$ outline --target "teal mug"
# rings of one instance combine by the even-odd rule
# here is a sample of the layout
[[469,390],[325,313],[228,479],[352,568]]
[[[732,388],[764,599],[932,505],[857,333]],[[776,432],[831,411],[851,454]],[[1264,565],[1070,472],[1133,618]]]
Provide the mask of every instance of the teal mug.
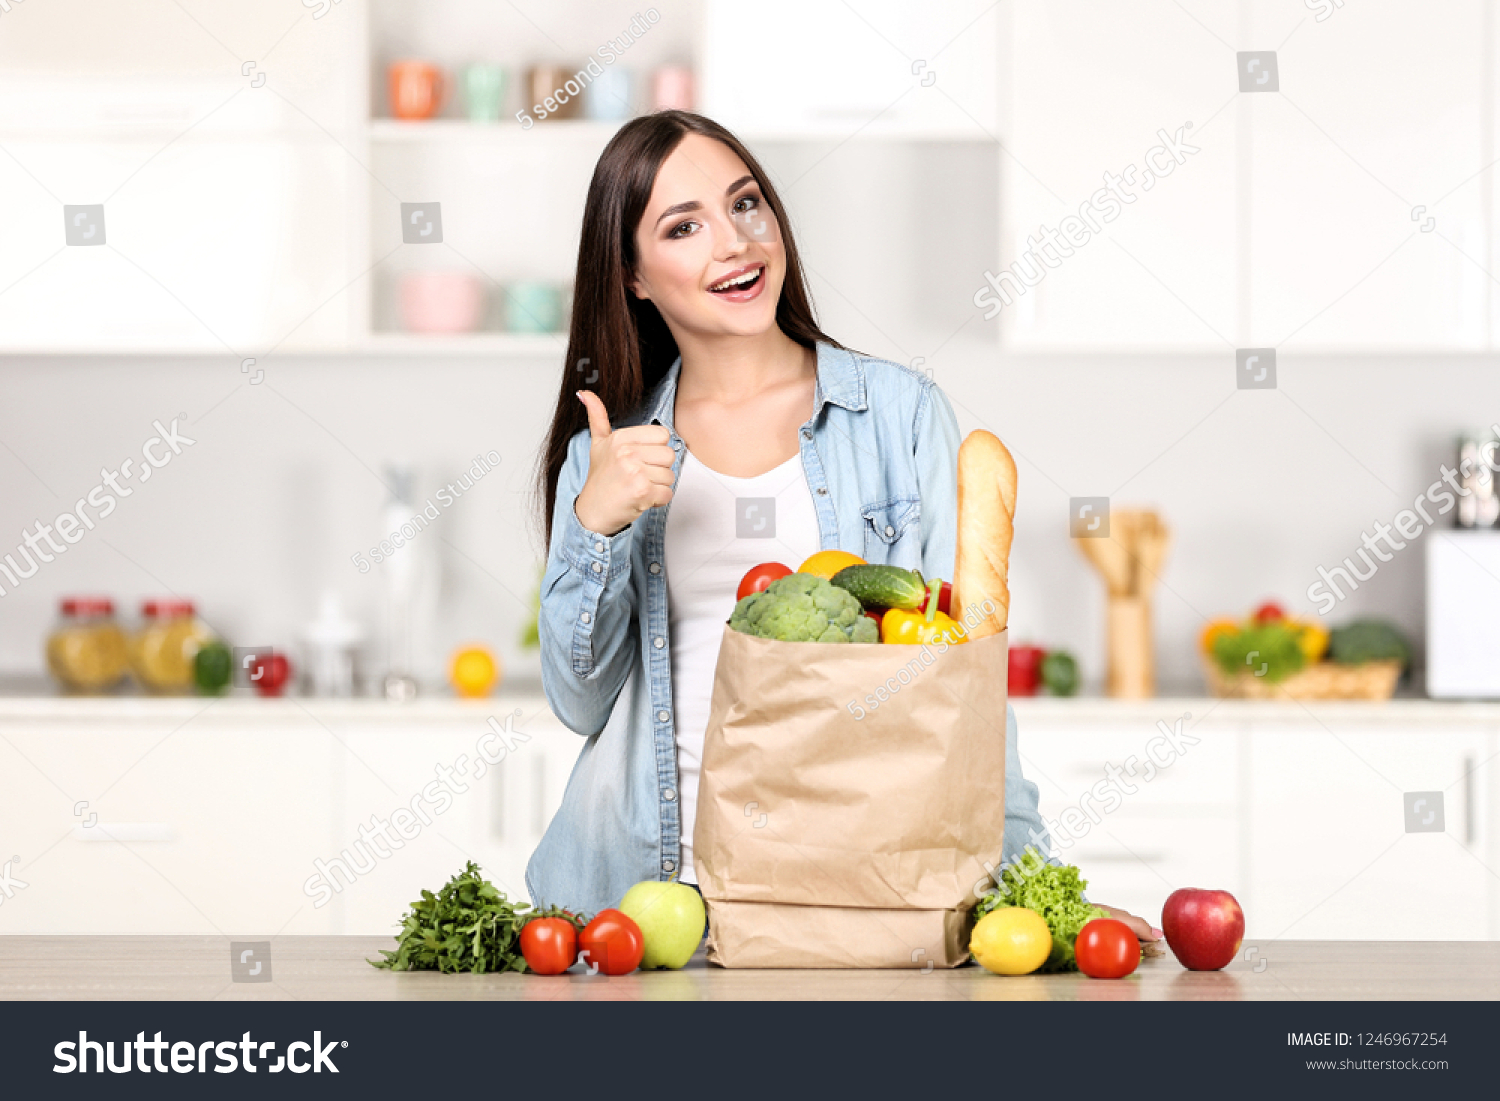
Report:
[[507,331],[518,333],[550,333],[562,331],[563,323],[563,289],[555,283],[540,281],[521,281],[506,286],[504,290],[506,322]]

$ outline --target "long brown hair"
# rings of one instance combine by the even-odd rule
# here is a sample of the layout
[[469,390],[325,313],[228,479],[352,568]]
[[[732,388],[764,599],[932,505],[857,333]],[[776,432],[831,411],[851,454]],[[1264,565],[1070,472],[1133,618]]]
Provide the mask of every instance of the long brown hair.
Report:
[[575,394],[581,388],[594,390],[615,423],[633,414],[665,375],[679,354],[676,342],[653,302],[629,294],[628,285],[636,263],[635,233],[648,202],[661,164],[690,132],[717,140],[734,152],[749,169],[778,224],[786,260],[786,271],[776,312],[777,325],[791,340],[810,349],[819,341],[840,346],[818,328],[785,209],[764,170],[747,148],[728,130],[704,116],[678,110],[667,110],[631,120],[618,131],[600,156],[589,187],[580,238],[568,348],[555,411],[539,462],[538,489],[543,501],[543,521],[549,546],[559,478],[572,437],[587,427],[587,412]]

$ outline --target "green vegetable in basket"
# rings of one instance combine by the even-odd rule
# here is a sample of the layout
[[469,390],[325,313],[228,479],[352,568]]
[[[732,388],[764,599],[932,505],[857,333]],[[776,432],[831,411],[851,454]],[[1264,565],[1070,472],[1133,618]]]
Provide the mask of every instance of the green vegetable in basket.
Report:
[[749,594],[737,603],[730,619],[731,629],[759,637],[786,641],[847,642],[874,643],[879,641],[878,628],[874,620],[865,616],[859,601],[852,594],[822,578],[809,574],[796,573],[774,580],[763,592]]
[[1076,866],[1046,864],[1034,850],[1030,848],[1020,862],[1004,866],[999,878],[999,886],[981,899],[975,911],[975,920],[996,909],[1012,906],[1028,908],[1041,915],[1053,936],[1053,951],[1039,970],[1046,972],[1077,970],[1074,943],[1083,926],[1093,919],[1108,916],[1105,911],[1088,903],[1084,896],[1087,885]]
[[1274,621],[1219,634],[1212,642],[1212,654],[1220,669],[1229,676],[1248,673],[1275,684],[1302,669],[1306,663],[1306,655],[1300,641],[1300,632],[1283,621]]
[[1329,658],[1336,663],[1351,665],[1373,661],[1396,660],[1405,668],[1409,661],[1410,653],[1409,646],[1400,631],[1387,620],[1365,619],[1332,629],[1330,633]]

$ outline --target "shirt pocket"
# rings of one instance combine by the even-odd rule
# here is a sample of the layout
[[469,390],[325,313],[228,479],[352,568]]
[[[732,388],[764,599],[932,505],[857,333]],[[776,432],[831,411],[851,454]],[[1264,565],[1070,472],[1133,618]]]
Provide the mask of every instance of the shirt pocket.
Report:
[[[876,563],[903,564],[903,560],[909,557],[916,562],[920,561],[919,535],[920,531],[920,498],[916,496],[902,496],[866,506],[861,512],[865,520],[864,531],[865,560]],[[909,536],[904,545],[902,539]],[[914,547],[915,553],[908,553]]]

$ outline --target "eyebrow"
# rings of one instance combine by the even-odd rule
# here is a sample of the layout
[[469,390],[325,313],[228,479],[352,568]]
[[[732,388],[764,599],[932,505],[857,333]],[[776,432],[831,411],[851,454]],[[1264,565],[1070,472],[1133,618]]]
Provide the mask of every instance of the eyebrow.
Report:
[[[657,220],[657,224],[669,217],[679,214],[695,211],[701,209],[701,203],[695,200],[674,205],[664,210]],[[726,197],[734,193],[746,185],[756,182],[753,174],[747,174],[734,182],[726,188],[725,193]]]

